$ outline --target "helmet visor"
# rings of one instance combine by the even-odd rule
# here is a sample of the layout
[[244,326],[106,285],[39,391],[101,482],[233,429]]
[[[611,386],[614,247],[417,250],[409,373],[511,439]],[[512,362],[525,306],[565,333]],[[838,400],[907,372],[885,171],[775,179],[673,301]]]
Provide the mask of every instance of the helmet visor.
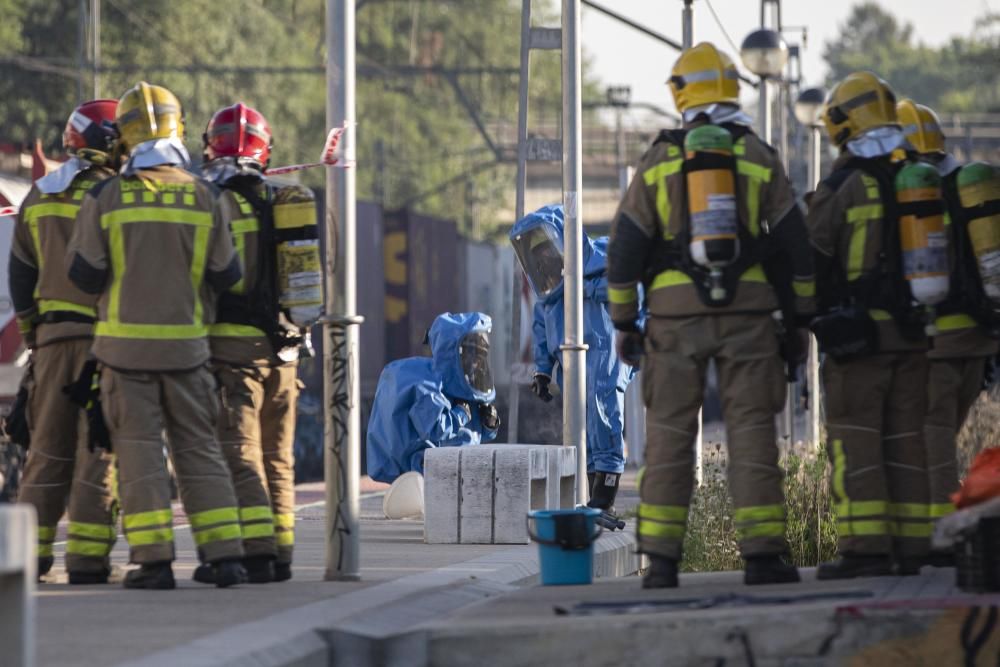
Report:
[[459,348],[461,364],[464,376],[470,387],[477,392],[490,392],[494,386],[489,361],[489,339],[487,334],[479,332],[466,335],[462,340]]
[[562,239],[547,225],[540,225],[516,237],[512,242],[517,257],[537,296],[544,297],[553,292],[561,283],[563,274],[563,248]]

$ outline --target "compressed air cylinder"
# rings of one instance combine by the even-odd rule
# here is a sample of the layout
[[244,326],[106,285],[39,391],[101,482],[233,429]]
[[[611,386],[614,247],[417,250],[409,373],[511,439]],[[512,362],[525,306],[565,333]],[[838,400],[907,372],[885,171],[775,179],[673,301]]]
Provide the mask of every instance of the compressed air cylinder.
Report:
[[969,215],[967,229],[982,285],[987,298],[995,304],[1000,303],[1000,176],[991,165],[980,162],[973,162],[960,169],[957,179],[960,202]]
[[934,167],[925,163],[911,163],[904,166],[896,176],[895,184],[900,213],[899,221],[903,260],[903,272],[915,300],[927,306],[937,305],[947,297],[949,288],[949,272],[944,212],[940,176]]
[[319,318],[323,306],[322,277],[315,202],[311,192],[304,188],[289,187],[280,190],[275,199],[274,216],[279,305],[288,312],[291,319],[295,324],[303,327],[311,325]]
[[723,299],[727,294],[721,283],[722,269],[735,261],[739,256],[739,222],[736,195],[732,136],[724,127],[706,124],[687,133],[684,141],[687,196],[691,232],[689,250],[694,263],[709,269],[712,279],[711,295],[713,299]]

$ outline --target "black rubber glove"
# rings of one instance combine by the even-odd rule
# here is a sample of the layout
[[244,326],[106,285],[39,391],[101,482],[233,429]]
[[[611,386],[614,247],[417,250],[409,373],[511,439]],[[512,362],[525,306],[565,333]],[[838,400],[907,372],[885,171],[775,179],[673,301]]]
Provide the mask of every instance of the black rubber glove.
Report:
[[498,412],[493,404],[479,404],[479,414],[480,420],[484,427],[489,430],[494,431],[498,429],[500,425],[500,418]]
[[637,331],[622,331],[618,330],[616,334],[615,342],[616,346],[616,352],[620,360],[627,365],[637,368],[641,366],[642,358],[644,354],[644,338],[643,334]]
[[548,403],[553,400],[553,396],[549,389],[551,378],[549,375],[542,373],[536,373],[533,378],[531,389],[534,394],[544,402]]
[[471,407],[468,402],[457,400],[453,402],[453,407],[462,409],[466,413],[467,419],[471,419],[472,412],[471,411]]

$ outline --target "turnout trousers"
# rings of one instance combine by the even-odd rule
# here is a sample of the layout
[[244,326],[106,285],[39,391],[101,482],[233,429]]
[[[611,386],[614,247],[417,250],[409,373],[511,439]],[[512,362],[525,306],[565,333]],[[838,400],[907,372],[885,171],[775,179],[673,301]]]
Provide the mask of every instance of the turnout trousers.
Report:
[[104,413],[118,459],[124,531],[130,546],[131,561],[139,564],[174,560],[175,555],[170,486],[163,454],[162,430],[166,430],[168,450],[177,479],[182,502],[190,524],[195,544],[207,562],[243,557],[238,509],[231,479],[214,432],[219,412],[215,381],[207,368],[175,372],[127,372],[105,367],[101,375],[101,393]]
[[828,358],[823,361],[822,375],[828,434],[827,446],[832,468],[831,480],[839,533],[838,551],[842,554],[875,555],[895,553],[904,557],[920,557],[929,553],[931,528],[928,503],[927,458],[923,436],[924,417],[927,400],[928,364],[925,351],[879,353],[856,360],[838,362]]
[[219,382],[222,411],[217,430],[218,438],[231,473],[239,506],[246,556],[276,556],[278,563],[291,563],[294,544],[294,441],[296,405],[298,395],[297,362],[275,366],[240,367],[217,363],[213,368]]
[[38,558],[52,558],[57,524],[69,505],[66,551],[66,570],[76,572],[99,572],[110,570],[109,555],[115,541],[117,510],[113,456],[102,448],[91,453],[87,445],[85,413],[63,393],[63,387],[77,380],[88,355],[91,339],[71,339],[44,345],[33,352],[29,374],[27,415],[31,437],[18,500],[35,506],[38,519]]
[[955,510],[949,496],[959,489],[959,476],[956,441],[971,408],[981,390],[988,357],[964,357],[960,358],[932,358],[929,363],[928,400],[924,429],[929,477],[929,491],[930,515],[932,520],[947,515]]
[[739,534],[739,544],[743,557],[786,553],[785,510],[774,417],[783,407],[786,388],[783,363],[779,355],[774,321],[769,314],[729,314],[725,315],[650,319],[647,325],[646,350],[642,375],[644,401],[647,408],[647,437],[646,464],[639,483],[641,500],[638,517],[638,541],[642,552],[680,560],[693,483],[693,472],[698,412],[702,406],[708,362],[714,358],[717,370],[729,452],[728,483],[735,509],[734,518]]

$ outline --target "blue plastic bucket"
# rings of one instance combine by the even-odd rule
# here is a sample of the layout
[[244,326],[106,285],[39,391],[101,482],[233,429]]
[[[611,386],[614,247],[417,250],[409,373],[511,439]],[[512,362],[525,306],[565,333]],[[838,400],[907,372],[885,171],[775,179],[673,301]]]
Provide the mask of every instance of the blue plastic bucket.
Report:
[[529,512],[527,519],[527,527],[530,538],[539,545],[541,580],[542,585],[573,585],[588,584],[592,583],[593,561],[593,544],[601,532],[601,527],[595,523],[600,514],[599,510],[585,507],[568,510],[537,510]]

